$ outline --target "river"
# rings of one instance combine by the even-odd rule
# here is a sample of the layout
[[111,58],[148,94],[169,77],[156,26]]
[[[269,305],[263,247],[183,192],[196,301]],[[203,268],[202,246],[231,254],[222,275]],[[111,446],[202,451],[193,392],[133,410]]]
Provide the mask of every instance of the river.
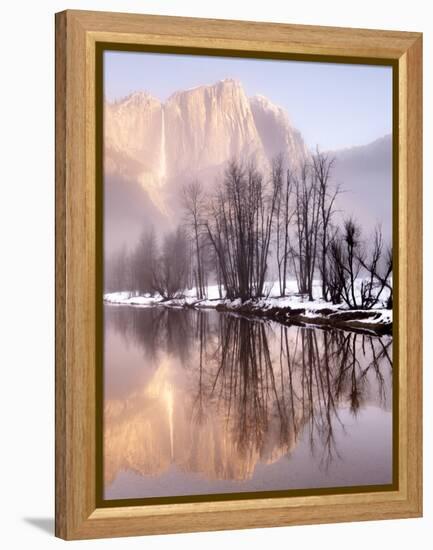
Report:
[[287,326],[271,321],[254,320],[212,310],[172,309],[161,307],[146,308],[104,305],[104,401],[103,424],[104,499],[118,499],[339,487],[392,484],[392,336],[374,337],[347,331]]

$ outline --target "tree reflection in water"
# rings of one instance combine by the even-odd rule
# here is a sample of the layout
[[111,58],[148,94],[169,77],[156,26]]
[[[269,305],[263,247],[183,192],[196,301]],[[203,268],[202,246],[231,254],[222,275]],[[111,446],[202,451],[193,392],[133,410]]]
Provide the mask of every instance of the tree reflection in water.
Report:
[[[291,453],[300,438],[308,438],[311,452],[318,457],[324,469],[339,455],[335,435],[336,424],[344,428],[340,411],[349,409],[354,419],[368,403],[389,410],[392,402],[392,338],[373,336],[351,332],[289,326],[271,322],[257,321],[230,314],[186,309],[170,310],[159,307],[147,309],[112,307],[106,310],[106,327],[121,334],[124,340],[140,348],[143,353],[143,368],[176,363],[176,375],[170,375],[168,383],[174,396],[174,444],[172,435],[171,456],[165,458],[163,449],[155,443],[136,453],[132,447],[145,438],[152,441],[163,433],[161,415],[145,429],[139,428],[145,410],[149,412],[148,393],[127,397],[118,409],[110,402],[105,403],[106,426],[105,435],[110,471],[106,476],[107,482],[113,479],[119,469],[131,468],[144,474],[157,474],[173,460],[185,471],[197,471],[218,478],[241,478],[250,475],[256,462],[269,463]],[[143,464],[140,453],[155,453],[155,462]],[[220,465],[231,461],[247,464],[242,469]],[[132,425],[135,431],[130,441],[125,439],[125,430],[132,431]],[[206,452],[213,455],[206,465]],[[152,425],[158,433],[149,435]]]
[[[232,434],[240,451],[246,453],[251,445],[261,454],[270,425],[270,419],[277,420],[279,445],[290,450],[303,428],[307,428],[312,452],[319,446],[323,452],[325,461],[329,461],[336,452],[333,430],[334,423],[339,422],[338,407],[347,403],[354,415],[369,397],[370,383],[368,376],[370,371],[374,371],[376,397],[381,406],[385,406],[387,398],[382,369],[392,367],[390,355],[391,338],[385,344],[380,338],[336,330],[326,331],[255,322],[241,317],[221,316],[219,324],[218,346],[212,354],[210,384],[206,389],[200,381],[198,397],[203,408],[203,401],[215,401],[226,412],[227,422],[233,417]],[[277,359],[272,357],[269,340],[279,341],[279,351]],[[205,333],[200,331],[200,348],[204,347],[209,340]],[[200,362],[200,380],[202,380],[202,367]]]

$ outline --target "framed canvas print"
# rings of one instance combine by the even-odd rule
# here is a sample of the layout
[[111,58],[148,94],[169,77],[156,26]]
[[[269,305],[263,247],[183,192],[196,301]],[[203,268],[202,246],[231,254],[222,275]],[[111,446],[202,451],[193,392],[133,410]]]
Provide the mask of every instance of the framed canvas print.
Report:
[[422,229],[422,35],[411,33],[92,12],[68,11],[56,14],[56,535],[72,539],[420,516],[422,508],[421,263]]

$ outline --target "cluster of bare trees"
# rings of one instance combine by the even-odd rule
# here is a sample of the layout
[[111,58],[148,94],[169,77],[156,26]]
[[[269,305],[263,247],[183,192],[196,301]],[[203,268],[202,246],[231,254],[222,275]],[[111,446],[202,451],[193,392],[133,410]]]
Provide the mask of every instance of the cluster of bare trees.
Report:
[[143,232],[135,249],[130,254],[124,249],[111,259],[111,263],[106,270],[107,276],[104,283],[107,291],[127,291],[134,294],[159,293],[163,298],[172,299],[183,295],[186,288],[191,287],[190,268],[190,260],[192,256],[187,236],[183,227],[179,227],[178,229],[166,235],[159,247],[153,228]]
[[[198,299],[206,299],[209,282],[216,283],[221,297],[245,300],[261,297],[267,293],[266,282],[277,278],[281,297],[287,295],[289,276],[296,278],[298,292],[311,299],[319,297],[334,303],[344,303],[351,308],[373,308],[385,294],[388,298],[388,306],[392,308],[392,249],[384,246],[381,230],[377,227],[372,244],[367,246],[363,239],[360,226],[354,219],[346,219],[338,225],[336,201],[341,190],[332,177],[334,158],[317,150],[311,158],[305,160],[297,171],[287,168],[281,155],[274,159],[270,175],[263,174],[252,162],[245,164],[235,161],[229,161],[222,180],[214,193],[206,192],[199,181],[193,181],[183,188],[182,203],[184,216],[181,226],[158,243],[153,229],[144,233],[135,250],[128,256],[124,249],[115,259],[110,270],[112,280],[105,282],[110,289],[157,293],[167,299],[183,295],[188,288],[194,288]],[[320,279],[320,290],[316,288]]]
[[208,214],[203,225],[209,243],[218,265],[217,277],[224,288],[229,299],[238,298],[244,300],[262,296],[268,267],[268,260],[279,188],[274,185],[268,185],[259,171],[251,163],[245,168],[232,160],[227,168],[223,182],[215,196],[211,197],[208,204]]
[[391,278],[393,265],[393,256],[391,247],[384,248],[382,234],[380,228],[376,228],[372,244],[369,251],[362,241],[360,225],[350,218],[344,221],[342,229],[335,232],[329,247],[329,287],[330,297],[333,303],[343,302],[352,309],[371,309],[378,303],[386,288],[388,292],[386,306],[392,308],[393,295]]

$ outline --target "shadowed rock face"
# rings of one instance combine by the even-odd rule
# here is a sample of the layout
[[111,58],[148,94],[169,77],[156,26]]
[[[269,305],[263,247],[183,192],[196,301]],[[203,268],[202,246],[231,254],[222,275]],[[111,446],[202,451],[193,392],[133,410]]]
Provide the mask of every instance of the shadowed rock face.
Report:
[[259,95],[250,99],[250,103],[256,127],[259,133],[267,159],[271,159],[280,154],[284,154],[288,160],[292,168],[298,168],[303,160],[310,155],[299,131],[292,127],[287,114],[284,109],[273,104],[270,100],[263,96]]

